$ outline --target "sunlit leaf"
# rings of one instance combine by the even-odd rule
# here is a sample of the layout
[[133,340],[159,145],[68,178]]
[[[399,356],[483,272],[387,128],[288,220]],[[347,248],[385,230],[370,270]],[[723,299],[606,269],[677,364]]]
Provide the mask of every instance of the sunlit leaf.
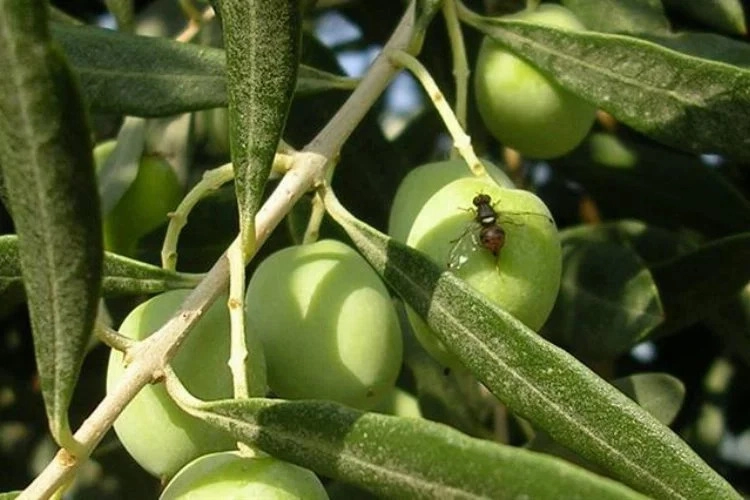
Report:
[[193,415],[230,433],[238,439],[258,447],[276,457],[299,464],[326,476],[359,486],[386,498],[517,498],[558,499],[561,489],[573,497],[588,498],[644,498],[639,494],[620,484],[548,456],[469,437],[449,427],[418,418],[403,418],[363,412],[331,402],[321,401],[286,402],[277,400],[255,399],[213,402],[195,407],[182,407]]
[[330,213],[344,228],[367,260],[395,291],[419,314],[424,317],[438,338],[483,384],[515,413],[551,435],[555,440],[607,470],[626,484],[657,497],[713,497],[740,498],[731,486],[696,455],[677,435],[566,352],[548,342],[506,312],[482,297],[467,284],[448,272],[444,272],[420,253],[398,243],[356,219],[340,206],[330,191],[325,195],[326,206]]
[[223,37],[227,55],[227,80],[231,149],[244,252],[253,247],[255,235],[254,220],[286,120],[295,86],[300,55],[301,31],[301,15],[298,2],[291,0],[217,0],[215,4],[222,17]]

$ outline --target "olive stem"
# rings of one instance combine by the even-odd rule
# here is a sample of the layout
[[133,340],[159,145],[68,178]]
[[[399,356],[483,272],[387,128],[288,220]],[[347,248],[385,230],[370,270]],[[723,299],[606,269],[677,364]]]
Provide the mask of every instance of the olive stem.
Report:
[[478,15],[470,9],[465,6],[461,0],[455,0],[456,9],[459,20],[466,22],[473,26],[472,21],[476,22],[476,21],[480,20],[482,16]]
[[471,145],[471,139],[466,133],[450,107],[447,103],[443,94],[429,73],[416,58],[401,50],[392,50],[387,53],[392,60],[413,73],[422,85],[437,110],[454,141],[454,146],[468,165],[474,175],[479,176],[486,175],[485,168],[476,156]]
[[175,210],[169,214],[169,221],[161,252],[162,267],[168,270],[175,271],[177,262],[177,244],[181,230],[187,223],[189,213],[200,200],[234,178],[232,164],[230,163],[204,173],[202,178],[183,199]]
[[[226,256],[221,256],[206,276],[187,298],[175,316],[143,342],[148,344],[126,369],[118,383],[104,398],[75,433],[74,438],[83,445],[85,453],[74,457],[64,450],[59,450],[50,463],[17,498],[21,500],[47,498],[74,476],[76,471],[103,437],[126,406],[146,384],[151,383],[154,374],[160,372],[174,355],[182,342],[204,313],[227,286],[229,268]],[[340,149],[398,71],[387,57],[381,55],[373,63],[357,87],[328,123],[303,151],[295,155],[293,167],[282,179],[256,215],[256,251],[302,195],[324,177],[326,164],[338,155]],[[403,49],[411,46],[415,35],[416,2],[411,2],[384,49]],[[240,240],[236,238],[230,246],[240,246]]]
[[[311,211],[305,233],[304,232],[302,244],[307,244],[316,242],[318,240],[320,233],[320,229],[325,213],[325,206],[321,198],[317,192],[311,202]],[[330,184],[332,180],[335,167],[337,165],[338,157],[336,160],[329,162],[329,166],[326,170],[325,179],[325,184]]]
[[319,231],[325,212],[325,208],[320,197],[316,195],[312,200],[312,208],[307,227],[303,237],[302,244],[308,244],[316,242],[319,237]]
[[232,245],[227,252],[227,257],[229,264],[229,295],[227,306],[229,310],[231,330],[230,335],[230,354],[228,365],[232,374],[234,397],[242,399],[249,397],[246,362],[248,355],[245,333],[244,298],[245,282],[245,261],[242,248]]
[[165,365],[163,369],[164,379],[164,386],[171,398],[182,408],[186,407],[199,409],[207,403],[193,395],[184,385],[174,370],[170,365]]
[[119,351],[124,352],[134,345],[136,341],[119,333],[99,320],[95,324],[94,331],[98,339],[108,346]]
[[457,15],[456,4],[454,0],[446,0],[443,4],[442,9],[445,20],[452,51],[453,63],[453,75],[455,79],[456,87],[456,91],[455,112],[458,123],[464,128],[466,128],[467,113],[468,81],[470,73],[466,55],[466,50],[460,24]]
[[179,0],[180,7],[185,15],[190,21],[195,22],[200,22],[202,15],[201,10],[194,4],[193,0]]

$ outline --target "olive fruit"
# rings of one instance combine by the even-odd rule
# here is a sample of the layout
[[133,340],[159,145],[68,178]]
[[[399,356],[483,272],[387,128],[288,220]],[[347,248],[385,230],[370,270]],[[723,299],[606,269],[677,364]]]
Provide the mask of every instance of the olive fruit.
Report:
[[[148,472],[158,477],[170,477],[189,461],[208,452],[233,449],[234,439],[184,412],[171,399],[162,384],[153,384],[143,388],[119,416],[114,425],[118,437],[130,455]],[[230,320],[225,298],[220,298],[203,315],[185,341],[172,361],[172,367],[182,382],[193,395],[204,400],[224,399],[233,397],[232,376],[227,364],[230,353]],[[119,330],[121,334],[141,341],[159,328],[171,318],[190,292],[189,290],[172,290],[156,296],[136,307],[124,320]],[[265,395],[265,363],[259,342],[248,334],[247,340],[249,355],[247,363],[248,381],[252,395]],[[110,354],[107,377],[107,392],[113,391],[124,373],[123,354],[114,350]]]
[[[407,244],[425,253],[442,267],[450,267],[456,275],[532,329],[537,331],[549,316],[557,296],[561,274],[561,247],[557,230],[550,213],[542,201],[532,193],[518,189],[506,189],[485,178],[474,177],[456,180],[439,191],[426,202],[413,224]],[[505,231],[505,242],[496,255],[479,240],[480,226],[475,219],[477,209],[471,204],[478,194],[488,195],[493,210],[498,214],[497,224]],[[421,318],[407,307],[408,316],[417,337],[429,353],[445,366],[457,369],[461,366],[457,359],[449,353]]]
[[[485,37],[481,45],[476,65],[474,82],[478,109],[487,128],[504,145],[512,148],[529,157],[543,159],[561,156],[576,147],[586,136],[595,118],[596,107],[565,89],[531,65],[507,50],[491,38]],[[544,4],[533,10],[526,10],[504,17],[509,20],[521,20],[571,30],[581,30],[586,29],[572,12],[560,5]]]
[[[109,213],[105,214],[103,225],[105,249],[128,256],[134,256],[138,240],[168,221],[168,213],[177,207],[182,198],[182,188],[172,167],[167,160],[157,154],[146,154],[141,158],[135,178]],[[107,141],[97,146],[94,151],[94,158],[99,169],[114,149],[116,141]]]
[[422,414],[417,397],[398,387],[390,391],[374,410],[381,413],[403,417],[422,418]]
[[349,246],[334,240],[322,240],[315,243],[286,248],[267,257],[259,266],[250,280],[246,296],[247,326],[260,336],[267,362],[269,387],[278,396],[291,399],[326,399],[363,409],[373,408],[394,385],[402,362],[402,341],[400,327],[389,294],[378,276],[362,257]]
[[[421,165],[410,171],[404,178],[397,191],[392,204],[389,218],[388,231],[391,237],[400,242],[405,243],[412,225],[419,211],[426,201],[440,189],[450,182],[463,177],[469,177],[473,175],[466,163],[463,159],[454,159]],[[482,160],[488,175],[499,184],[505,187],[513,188],[513,183],[500,168],[488,161]]]
[[159,500],[175,500],[180,499],[203,500],[232,499],[292,500],[327,500],[328,496],[321,482],[312,471],[268,456],[245,457],[239,451],[207,454],[191,462],[178,472],[162,492]]

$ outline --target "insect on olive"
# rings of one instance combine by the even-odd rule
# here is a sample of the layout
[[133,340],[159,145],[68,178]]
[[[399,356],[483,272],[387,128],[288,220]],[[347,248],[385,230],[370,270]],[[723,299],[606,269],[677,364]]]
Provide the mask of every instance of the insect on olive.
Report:
[[[461,236],[451,242],[455,244],[451,250],[448,267],[456,269],[466,262],[467,256],[459,256],[460,251],[458,249],[462,240],[476,229],[475,223],[479,227],[478,242],[476,233],[471,235],[474,242],[490,252],[493,256],[498,257],[506,241],[506,232],[499,222],[500,214],[495,208],[489,195],[482,193],[475,195],[472,201],[474,208],[469,210],[474,212],[473,222],[464,232]],[[501,215],[531,215],[544,217],[553,222],[550,218],[535,212],[505,212]],[[518,224],[505,219],[503,223]]]
[[505,231],[497,222],[498,214],[492,205],[490,196],[486,194],[479,194],[473,198],[472,202],[476,211],[475,220],[481,227],[479,235],[479,239],[483,247],[490,251],[493,255],[497,256],[504,245],[505,241]]

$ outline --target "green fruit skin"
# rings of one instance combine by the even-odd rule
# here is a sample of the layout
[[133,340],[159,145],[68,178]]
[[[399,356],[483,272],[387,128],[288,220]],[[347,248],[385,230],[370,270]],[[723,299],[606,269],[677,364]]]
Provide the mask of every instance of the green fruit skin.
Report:
[[[440,189],[452,181],[460,178],[474,176],[463,159],[456,159],[425,164],[415,168],[408,173],[399,186],[391,206],[388,227],[388,232],[390,236],[400,242],[405,243],[412,225],[424,203]],[[510,188],[515,187],[510,179],[500,168],[488,161],[482,160],[489,176],[502,186]]]
[[[499,141],[529,157],[542,159],[558,157],[575,148],[586,136],[595,118],[596,108],[579,97],[564,89],[525,61],[509,52],[489,37],[485,37],[481,45],[477,61],[474,84],[479,112],[486,126]],[[560,5],[544,4],[534,11],[526,11],[505,17],[509,19],[522,20],[576,31],[586,29],[571,12]]]
[[[182,411],[171,399],[161,383],[145,386],[120,415],[114,425],[117,435],[128,452],[145,470],[157,477],[170,477],[192,459],[209,452],[233,449],[236,443],[232,438]],[[172,366],[182,382],[193,395],[204,400],[224,399],[233,397],[232,376],[227,364],[230,353],[230,320],[225,298],[219,298],[198,322],[172,361]],[[135,308],[125,319],[119,330],[122,335],[138,340],[144,339],[170,319],[191,291],[187,290],[173,290],[154,297]],[[265,362],[259,340],[248,335],[246,339],[249,355],[247,363],[248,379],[251,395],[262,396],[266,393]],[[107,392],[113,391],[125,371],[122,353],[113,350],[110,355],[107,376]]]
[[177,473],[161,494],[160,500],[214,500],[237,499],[281,500],[327,500],[328,496],[321,482],[313,472],[295,465],[269,457],[244,457],[238,452],[220,452],[203,456],[190,463]]
[[381,413],[402,417],[419,418],[423,418],[417,397],[408,392],[403,390],[396,386],[394,389],[390,391],[374,410]]
[[335,401],[360,409],[371,409],[394,386],[402,361],[402,338],[399,324],[387,290],[378,276],[361,256],[348,246],[335,240],[322,240],[312,244],[287,248],[273,254],[261,263],[250,280],[246,297],[247,325],[261,337],[267,362],[269,387],[280,397],[292,399],[322,399]]
[[[117,203],[105,217],[103,225],[105,249],[128,256],[134,256],[138,240],[168,221],[168,213],[177,207],[182,198],[182,189],[176,174],[171,166],[163,157],[156,155],[144,155],[141,159],[136,177]],[[95,147],[94,154],[98,169],[115,148],[116,141],[107,141]]]
[[[450,259],[454,263],[461,259],[467,260],[453,272],[480,292],[535,331],[543,325],[552,310],[559,289],[562,263],[560,240],[549,210],[540,199],[528,191],[503,188],[484,178],[464,178],[450,183],[427,201],[417,217],[407,240],[408,245],[420,250],[433,259],[440,266],[447,267]],[[499,216],[498,222],[506,233],[505,244],[497,257],[477,243],[468,235],[456,242],[470,228],[474,235],[478,235],[478,226],[472,223],[475,214],[471,200],[480,192],[489,195]],[[407,307],[408,316],[416,335],[428,352],[445,366],[458,369],[462,365],[441,343],[426,324],[414,311]],[[520,214],[512,212],[529,212],[540,215]]]

